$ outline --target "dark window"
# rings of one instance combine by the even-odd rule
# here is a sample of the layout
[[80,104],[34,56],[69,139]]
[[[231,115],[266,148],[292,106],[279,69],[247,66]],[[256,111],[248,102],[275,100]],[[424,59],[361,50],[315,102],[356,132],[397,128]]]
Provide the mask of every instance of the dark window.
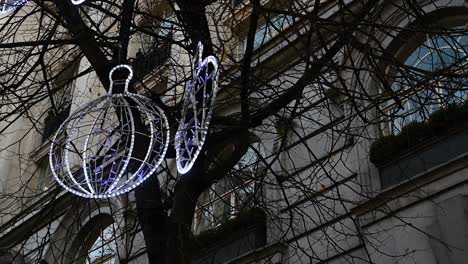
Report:
[[[254,50],[265,44],[285,30],[289,27],[294,23],[294,18],[290,16],[284,15],[279,15],[272,18],[263,25],[258,28],[255,33],[255,37],[253,47]],[[243,42],[243,49],[246,50],[247,40],[247,36]]]
[[264,174],[266,170],[261,159],[257,154],[258,153],[264,157],[265,153],[264,146],[257,142],[252,144],[244,155],[229,173],[225,177],[214,184],[200,197],[195,216],[194,225],[194,232],[197,233],[216,227],[233,218],[247,208],[254,207],[261,187],[256,180],[259,176]]
[[141,34],[141,47],[137,53],[133,65],[135,75],[137,79],[143,79],[146,75],[157,67],[162,65],[171,55],[171,44],[173,37],[173,32],[175,28],[175,16],[171,15],[159,20],[146,21],[144,26],[145,32]]
[[149,73],[157,67],[163,65],[169,58],[171,54],[171,43],[170,39],[172,39],[172,33],[168,33],[167,40],[158,41],[153,44],[151,49],[149,49],[145,52],[139,51],[136,55],[136,57],[133,63],[134,72],[136,78],[141,80]]
[[245,1],[243,0],[232,0],[232,6],[235,7],[243,3]]
[[79,60],[78,60],[63,70],[58,75],[52,84],[53,91],[51,97],[52,101],[51,103],[51,107],[46,116],[44,120],[44,124],[43,141],[50,137],[57,131],[59,127],[66,119],[69,116],[73,97],[73,93],[75,84],[75,80],[74,78],[78,70]]

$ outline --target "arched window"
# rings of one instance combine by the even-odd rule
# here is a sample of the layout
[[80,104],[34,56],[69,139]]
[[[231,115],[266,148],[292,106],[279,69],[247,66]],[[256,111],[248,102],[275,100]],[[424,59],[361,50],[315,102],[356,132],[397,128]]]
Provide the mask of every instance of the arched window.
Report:
[[116,233],[117,227],[112,216],[106,213],[100,213],[88,220],[79,230],[78,234],[74,237],[73,241],[68,248],[66,254],[70,262],[82,264],[111,264],[118,263],[118,257],[116,237]]
[[[403,65],[399,65],[392,83],[391,87],[395,94],[400,98],[400,102],[391,101],[391,122],[390,126],[393,133],[399,133],[404,126],[411,122],[420,122],[425,120],[435,111],[442,107],[452,103],[461,103],[468,99],[468,87],[467,83],[468,61],[468,43],[467,26],[463,25],[450,28],[445,33],[441,33],[434,35],[428,34],[423,37],[422,43],[413,50],[403,61]],[[408,44],[415,41],[414,39],[409,39]]]
[[111,225],[101,231],[101,233],[98,237],[93,244],[90,249],[85,264],[112,264],[116,263],[116,252],[117,246],[115,240],[115,225]]

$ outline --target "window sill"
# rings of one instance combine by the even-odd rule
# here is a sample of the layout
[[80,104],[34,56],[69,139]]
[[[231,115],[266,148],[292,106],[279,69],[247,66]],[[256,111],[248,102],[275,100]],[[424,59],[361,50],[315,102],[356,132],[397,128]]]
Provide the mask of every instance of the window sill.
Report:
[[[228,262],[237,257],[245,254],[248,252],[253,251],[266,245],[266,217],[257,209],[252,209],[244,215],[240,214],[237,219],[233,219],[218,227],[218,230],[211,234],[204,235],[204,238],[194,239],[192,249],[194,253],[191,264],[223,263]],[[205,243],[209,244],[203,245]]]
[[243,263],[247,264],[248,263],[262,263],[259,261],[264,261],[264,263],[282,263],[283,256],[286,254],[287,249],[287,245],[281,242],[275,242],[277,243],[270,244],[260,248],[250,251],[236,258],[229,261],[228,263],[236,263],[238,264]]
[[468,130],[463,130],[452,133],[442,138],[430,141],[418,147],[390,162],[378,166],[380,175],[382,189],[386,189],[393,186],[421,175],[434,168],[448,163],[456,158],[465,154],[468,150]]

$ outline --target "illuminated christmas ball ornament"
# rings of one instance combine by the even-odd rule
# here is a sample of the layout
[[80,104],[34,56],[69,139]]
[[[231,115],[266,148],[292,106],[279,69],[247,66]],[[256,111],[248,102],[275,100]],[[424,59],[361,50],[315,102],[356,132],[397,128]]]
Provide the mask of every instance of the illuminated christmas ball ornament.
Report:
[[16,10],[17,9],[23,6],[27,3],[27,0],[4,0],[0,1],[0,15],[6,15],[10,14]]
[[215,102],[218,89],[218,60],[213,56],[209,56],[202,60],[203,45],[199,42],[192,63],[192,79],[188,84],[185,92],[181,119],[175,137],[176,162],[179,173],[184,174],[188,172],[192,167],[201,151],[206,139],[212,114],[213,106]]
[[[131,67],[127,65],[119,65],[112,69],[109,75],[110,85],[108,93],[91,101],[70,115],[61,126],[53,139],[49,154],[49,161],[54,176],[58,183],[68,191],[80,196],[88,198],[104,198],[111,197],[125,193],[135,188],[153,174],[161,163],[166,153],[169,142],[168,121],[162,110],[145,97],[128,91],[128,86],[133,75]],[[125,80],[113,80],[112,76],[117,71],[128,70],[129,74]],[[125,85],[124,93],[112,93],[114,84]]]

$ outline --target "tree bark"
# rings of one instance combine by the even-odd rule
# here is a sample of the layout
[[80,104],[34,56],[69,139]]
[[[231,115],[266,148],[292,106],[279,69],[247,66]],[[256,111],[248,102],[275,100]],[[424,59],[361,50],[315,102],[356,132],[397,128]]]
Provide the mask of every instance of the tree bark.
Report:
[[106,89],[109,85],[108,74],[112,66],[110,62],[100,48],[93,35],[93,32],[86,26],[79,13],[77,7],[73,5],[70,1],[54,0],[54,2],[61,16],[66,24],[64,25],[72,35],[78,45],[94,69],[100,81]]
[[138,221],[142,229],[145,241],[147,255],[150,263],[165,263],[166,255],[167,224],[167,213],[162,202],[161,191],[159,186],[159,182],[157,177],[153,175],[140,185],[135,191],[136,205],[137,209]]

